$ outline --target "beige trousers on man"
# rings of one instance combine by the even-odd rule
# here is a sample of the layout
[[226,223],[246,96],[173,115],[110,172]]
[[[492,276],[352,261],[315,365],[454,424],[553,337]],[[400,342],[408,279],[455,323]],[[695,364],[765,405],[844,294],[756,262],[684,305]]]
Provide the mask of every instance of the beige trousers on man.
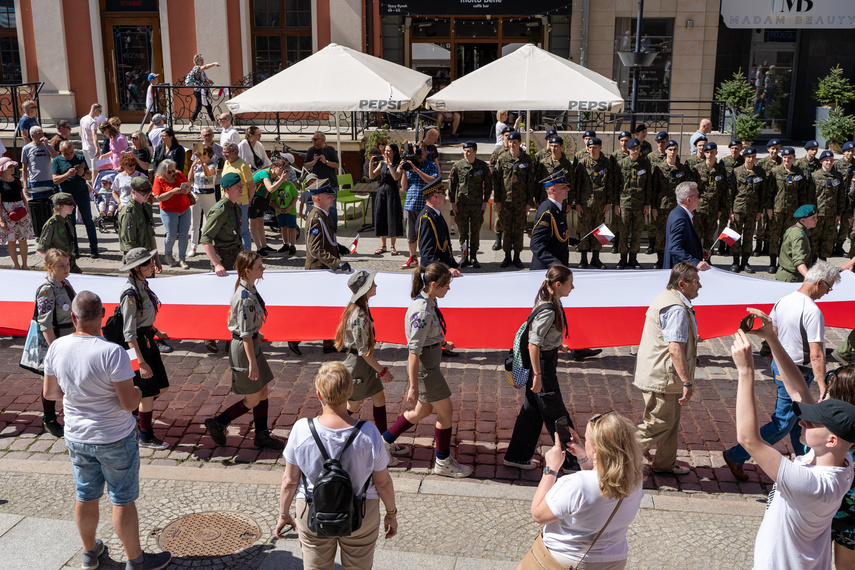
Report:
[[304,570],[329,570],[335,567],[335,558],[337,547],[341,546],[341,570],[370,570],[373,566],[373,557],[380,524],[379,499],[370,499],[366,501],[366,511],[360,528],[349,537],[331,538],[320,538],[307,527],[308,509],[304,498],[296,499],[297,529],[302,551]]
[[654,471],[669,471],[673,469],[676,463],[681,407],[678,401],[682,396],[681,394],[666,394],[648,391],[642,391],[645,404],[642,421],[637,427],[641,446],[644,451],[655,445],[657,449],[651,468]]

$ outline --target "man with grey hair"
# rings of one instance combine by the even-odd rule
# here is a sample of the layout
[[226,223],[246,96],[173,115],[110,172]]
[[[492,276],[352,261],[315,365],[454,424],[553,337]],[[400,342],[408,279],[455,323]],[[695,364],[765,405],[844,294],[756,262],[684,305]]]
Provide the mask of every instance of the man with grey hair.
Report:
[[[824,316],[815,302],[831,291],[841,278],[839,268],[819,259],[808,271],[802,284],[798,290],[783,297],[776,303],[770,314],[775,333],[788,354],[801,371],[808,386],[816,379],[822,395],[826,390],[825,379],[826,359],[824,340]],[[777,397],[776,406],[770,422],[760,428],[761,438],[772,446],[789,434],[795,455],[803,455],[806,447],[800,441],[802,431],[792,407],[792,401],[782,381],[777,363],[773,360],[772,371],[777,387]],[[742,466],[750,456],[740,444],[723,453],[724,460],[736,478],[742,482],[748,479]]]
[[676,187],[675,194],[678,206],[671,211],[667,218],[665,236],[665,247],[663,265],[663,269],[672,269],[678,262],[686,261],[696,266],[698,270],[703,271],[709,269],[709,264],[706,260],[711,254],[708,250],[703,249],[701,240],[696,231],[693,221],[694,212],[699,202],[699,192],[697,184],[693,182],[683,182]]
[[152,148],[152,154],[161,145],[161,136],[166,127],[166,120],[163,114],[157,113],[153,115],[146,132]]
[[[87,181],[92,179],[92,174],[87,165],[84,155],[75,152],[73,146],[66,141],[60,145],[61,154],[54,159],[51,168],[53,183],[57,185],[62,192],[66,192],[72,195],[85,226],[89,243],[91,257],[96,260],[99,256],[97,233],[92,214],[90,196]],[[78,250],[77,237],[75,233],[75,250]]]
[[29,131],[31,141],[22,148],[21,154],[22,176],[27,197],[46,198],[54,193],[54,185],[51,173],[51,160],[59,154],[48,142],[40,126],[32,126]]
[[165,567],[172,556],[167,552],[153,554],[143,552],[140,543],[138,515],[135,502],[139,495],[139,449],[132,410],[138,407],[141,397],[141,390],[134,385],[134,373],[127,352],[118,345],[107,341],[101,335],[101,323],[105,313],[100,298],[90,291],[81,291],[76,295],[71,308],[75,332],[52,342],[45,357],[43,396],[49,400],[62,400],[65,413],[65,440],[72,466],[76,492],[75,519],[83,545],[83,568],[97,568],[106,545],[95,537],[99,522],[99,500],[106,485],[113,508],[112,523],[127,555],[126,570],[146,569],[153,570]]
[[218,122],[221,129],[220,138],[220,144],[223,148],[228,143],[233,143],[238,146],[240,140],[240,136],[237,130],[233,125],[233,118],[230,112],[223,112],[218,117]]
[[224,161],[222,172],[223,177],[230,173],[238,175],[243,185],[242,195],[235,201],[241,216],[241,238],[243,249],[252,251],[252,239],[249,221],[249,210],[252,193],[255,186],[252,172],[248,163],[240,158],[237,144],[230,142],[223,144],[223,153]]

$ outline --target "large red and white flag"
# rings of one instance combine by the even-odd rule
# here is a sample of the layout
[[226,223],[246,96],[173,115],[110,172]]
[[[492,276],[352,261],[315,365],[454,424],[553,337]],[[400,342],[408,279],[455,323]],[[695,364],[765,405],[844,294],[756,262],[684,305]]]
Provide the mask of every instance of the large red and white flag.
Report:
[[605,224],[602,224],[593,230],[592,234],[600,243],[604,245],[611,241],[615,236]]
[[734,230],[729,227],[725,227],[718,239],[719,240],[724,242],[731,246],[735,244],[740,238],[741,240],[741,235]]
[[137,356],[135,348],[129,348],[125,350],[131,362],[132,369],[136,372],[140,370],[139,362]]

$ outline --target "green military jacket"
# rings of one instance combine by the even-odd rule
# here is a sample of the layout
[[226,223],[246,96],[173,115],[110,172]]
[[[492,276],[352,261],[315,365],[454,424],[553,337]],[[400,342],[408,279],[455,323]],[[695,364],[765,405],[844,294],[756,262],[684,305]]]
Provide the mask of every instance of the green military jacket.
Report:
[[74,224],[70,216],[66,217],[55,214],[46,222],[42,229],[37,246],[37,251],[45,253],[52,248],[58,249],[68,254],[70,258],[74,259]]
[[[667,158],[667,154],[661,153],[657,150],[651,153],[648,158],[654,167],[660,163],[665,162]],[[677,160],[679,163],[679,155]]]
[[802,170],[803,174],[808,178],[812,177],[813,173],[821,169],[821,164],[815,156],[813,160],[808,160],[807,156],[795,160],[795,166]]
[[575,194],[572,205],[580,204],[585,212],[599,205],[603,206],[614,203],[615,179],[612,162],[602,151],[596,161],[589,154],[582,158],[576,168]]
[[848,163],[842,158],[835,161],[833,167],[841,176],[843,182],[847,187],[855,172],[855,158],[852,163]]
[[654,174],[652,183],[653,187],[652,207],[658,210],[669,211],[676,207],[677,203],[675,193],[676,187],[680,184],[691,180],[691,174],[689,169],[678,161],[674,166],[669,165],[666,161],[656,164],[653,168]]
[[695,168],[699,164],[705,161],[707,159],[704,157],[699,157],[696,152],[690,156],[685,162],[685,165],[691,170]]
[[617,189],[620,208],[638,208],[651,205],[653,198],[653,175],[652,168],[648,159],[639,155],[638,161],[634,161],[628,156],[618,161],[617,178]]
[[242,249],[240,212],[237,205],[224,196],[221,200],[212,207],[207,214],[206,222],[201,234],[200,244],[212,244],[216,249],[233,250]]
[[699,202],[696,212],[708,216],[720,213],[725,217],[729,215],[729,206],[728,201],[731,191],[729,179],[725,166],[719,160],[710,168],[705,160],[696,166],[692,174],[693,180],[697,183],[699,192]]
[[765,205],[767,193],[771,191],[769,181],[763,169],[755,165],[753,170],[748,170],[744,164],[734,169],[734,182],[731,188],[731,195],[729,202],[731,207],[730,212],[734,214],[749,215],[754,215]]
[[509,151],[501,154],[497,161],[497,172],[498,184],[493,188],[499,202],[508,202],[518,204],[527,204],[535,194],[534,189],[536,182],[535,164],[525,151],[521,150],[519,156],[515,158]]
[[565,176],[567,185],[569,186],[568,198],[570,201],[575,194],[574,166],[570,159],[563,155],[557,161],[553,159],[551,154],[548,154],[537,163],[537,167],[535,175],[535,182],[537,187],[537,191],[534,196],[535,202],[539,205],[546,197],[545,193],[542,186],[539,182],[555,172],[563,169],[567,172]]
[[842,178],[839,172],[832,168],[828,173],[822,170],[815,172],[811,179],[811,187],[808,201],[814,203],[817,207],[817,215],[824,216],[836,217],[845,213],[846,200],[845,189]]
[[732,185],[734,181],[733,173],[736,167],[743,165],[745,161],[744,157],[740,156],[735,159],[729,155],[719,161],[724,166],[728,176],[729,182]]
[[763,169],[767,176],[767,178],[771,176],[771,173],[774,168],[782,164],[782,159],[779,155],[773,160],[771,156],[766,156],[756,161],[756,165]]
[[640,155],[643,157],[648,157],[648,155],[652,153],[653,149],[651,143],[645,139],[645,140],[641,141],[640,149],[641,147]]
[[787,171],[783,164],[772,169],[771,179],[776,186],[767,198],[766,210],[771,209],[777,214],[792,214],[800,205],[808,203],[808,191],[809,181],[806,175],[801,170],[794,166],[792,171]]
[[779,266],[775,276],[776,280],[788,282],[803,282],[803,277],[796,267],[803,264],[809,267],[811,262],[811,247],[808,232],[800,223],[796,223],[785,231],[780,249]]
[[493,190],[493,184],[492,175],[488,164],[482,160],[476,158],[471,164],[465,159],[455,162],[451,170],[449,180],[449,196],[451,203],[472,204],[480,205],[489,198]]
[[153,224],[153,212],[152,205],[147,202],[141,203],[132,198],[122,209],[119,214],[118,229],[120,250],[125,253],[135,248],[141,247],[149,251],[157,249]]

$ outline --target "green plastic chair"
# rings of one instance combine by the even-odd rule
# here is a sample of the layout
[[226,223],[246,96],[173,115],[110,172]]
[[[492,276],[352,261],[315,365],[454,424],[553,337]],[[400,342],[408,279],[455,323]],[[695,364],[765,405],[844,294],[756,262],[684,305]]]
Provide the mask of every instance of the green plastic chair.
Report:
[[355,196],[352,191],[353,185],[352,174],[342,174],[337,177],[339,189],[337,195],[337,202],[342,205],[344,212],[344,224],[347,228],[347,204],[353,205],[352,210],[351,219],[355,220],[355,207],[357,203],[361,205],[363,226],[365,223],[367,197]]

